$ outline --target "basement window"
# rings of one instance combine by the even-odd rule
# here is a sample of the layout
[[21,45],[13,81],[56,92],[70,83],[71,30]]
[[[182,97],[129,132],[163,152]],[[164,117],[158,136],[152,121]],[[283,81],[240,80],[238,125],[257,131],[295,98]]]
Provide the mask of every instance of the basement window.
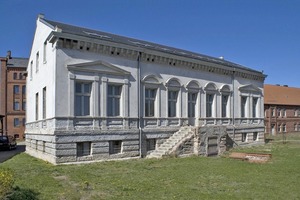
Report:
[[78,142],[77,145],[77,156],[79,157],[83,156],[87,156],[91,155],[91,142]]
[[247,138],[247,133],[242,133],[242,142],[246,142]]
[[258,134],[259,133],[255,132],[253,134],[253,141],[256,141],[257,139]]
[[114,141],[110,141],[109,146],[109,154],[117,154],[122,152],[122,141],[118,140]]
[[147,151],[151,151],[155,150],[156,144],[156,139],[148,139],[146,140],[147,146]]

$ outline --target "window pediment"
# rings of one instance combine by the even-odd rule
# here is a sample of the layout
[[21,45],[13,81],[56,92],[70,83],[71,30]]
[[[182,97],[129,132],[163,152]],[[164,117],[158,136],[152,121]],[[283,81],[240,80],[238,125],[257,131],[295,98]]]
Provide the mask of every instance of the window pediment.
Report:
[[230,93],[231,91],[229,85],[223,85],[220,90],[220,92],[225,93]]
[[167,80],[166,85],[168,87],[173,87],[177,88],[181,87],[181,83],[180,83],[179,79],[175,78],[171,78]]
[[143,83],[150,84],[161,84],[161,81],[160,83],[159,78],[154,75],[149,75],[145,76],[142,80]]
[[127,71],[120,68],[116,65],[103,61],[95,61],[93,62],[88,62],[75,64],[67,65],[67,68],[70,70],[81,71],[90,72],[94,72],[108,74],[124,75],[128,75],[131,73]]
[[239,90],[243,92],[261,93],[261,89],[260,89],[257,87],[251,84],[249,85],[241,86],[240,85]]
[[201,89],[200,85],[197,81],[191,80],[193,81],[188,82],[186,86],[187,89],[190,90],[200,90]]

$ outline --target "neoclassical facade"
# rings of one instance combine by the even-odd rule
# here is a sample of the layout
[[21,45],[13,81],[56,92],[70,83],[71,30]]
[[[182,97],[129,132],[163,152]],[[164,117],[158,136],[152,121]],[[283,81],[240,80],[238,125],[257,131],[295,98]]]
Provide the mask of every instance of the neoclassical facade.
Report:
[[37,25],[31,51],[28,68],[27,87],[27,112],[26,135],[26,152],[32,155],[55,164],[64,163],[89,162],[101,160],[140,157],[146,157],[149,153],[157,148],[182,127],[223,127],[226,132],[236,144],[243,144],[264,141],[264,132],[263,85],[265,77],[263,73],[222,59],[211,57],[174,48],[103,32],[69,25],[48,20],[41,15],[37,18]]

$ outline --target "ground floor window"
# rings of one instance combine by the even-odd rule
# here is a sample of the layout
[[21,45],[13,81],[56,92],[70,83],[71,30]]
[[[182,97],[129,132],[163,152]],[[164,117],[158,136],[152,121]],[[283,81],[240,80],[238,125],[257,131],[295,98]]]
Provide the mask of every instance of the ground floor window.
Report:
[[91,142],[78,142],[77,145],[77,156],[87,156],[91,154]]
[[150,151],[155,150],[156,144],[156,139],[147,139],[146,144],[147,142],[147,151]]
[[122,141],[117,140],[115,141],[110,141],[109,148],[109,154],[117,154],[122,152]]

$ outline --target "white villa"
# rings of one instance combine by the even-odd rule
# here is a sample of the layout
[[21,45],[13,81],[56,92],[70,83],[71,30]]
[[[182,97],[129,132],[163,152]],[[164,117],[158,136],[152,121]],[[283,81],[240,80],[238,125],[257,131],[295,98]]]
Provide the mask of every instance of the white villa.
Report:
[[263,86],[266,75],[260,72],[225,60],[149,42],[47,20],[43,15],[39,15],[30,55],[27,80],[26,149],[27,153],[55,164],[85,162],[125,158],[152,157],[160,157],[171,153],[182,154],[196,154],[201,155],[218,154],[224,146],[228,146],[229,140],[235,145],[264,142],[264,131]]

